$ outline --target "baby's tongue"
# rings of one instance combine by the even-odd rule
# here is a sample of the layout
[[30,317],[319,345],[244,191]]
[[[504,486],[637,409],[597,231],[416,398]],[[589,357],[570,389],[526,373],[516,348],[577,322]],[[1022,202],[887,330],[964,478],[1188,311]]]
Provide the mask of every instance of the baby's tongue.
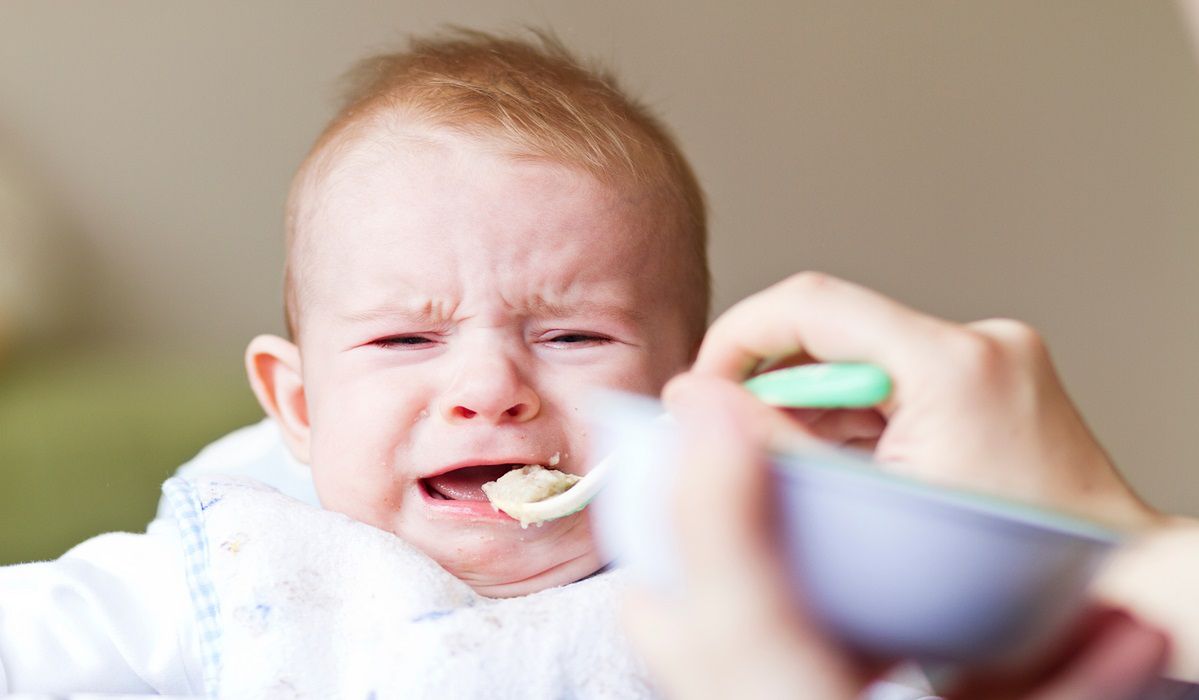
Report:
[[431,490],[453,500],[476,501],[486,501],[487,498],[481,488],[483,484],[498,479],[517,465],[490,465],[464,468],[459,469],[426,479],[426,483]]

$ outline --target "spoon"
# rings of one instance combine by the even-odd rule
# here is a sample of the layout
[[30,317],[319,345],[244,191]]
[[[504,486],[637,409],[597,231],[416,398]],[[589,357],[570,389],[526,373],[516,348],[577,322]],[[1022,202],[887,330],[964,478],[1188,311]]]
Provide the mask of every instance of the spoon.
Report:
[[[839,409],[875,407],[890,395],[893,384],[885,371],[874,365],[863,363],[825,363],[804,365],[767,372],[747,380],[744,387],[765,403],[776,407]],[[578,512],[585,508],[600,490],[615,461],[610,455],[597,463],[590,471],[564,492],[539,501],[529,502],[491,501],[495,507],[521,522],[522,527],[562,518]],[[669,420],[668,414],[663,414],[658,420]]]

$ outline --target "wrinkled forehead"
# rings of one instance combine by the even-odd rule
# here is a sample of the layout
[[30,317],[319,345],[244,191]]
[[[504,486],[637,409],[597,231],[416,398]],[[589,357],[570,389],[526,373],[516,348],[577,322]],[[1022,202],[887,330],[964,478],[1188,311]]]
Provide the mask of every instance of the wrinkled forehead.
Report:
[[679,235],[667,221],[660,198],[651,190],[627,181],[603,182],[582,169],[512,152],[503,142],[447,132],[380,125],[328,145],[314,162],[299,194],[289,265],[297,274],[302,307],[352,291],[364,279],[386,275],[392,261],[401,264],[423,257],[427,265],[451,267],[466,259],[487,259],[494,267],[519,266],[535,254],[541,264],[580,276],[622,274],[648,282],[673,275],[678,258]]

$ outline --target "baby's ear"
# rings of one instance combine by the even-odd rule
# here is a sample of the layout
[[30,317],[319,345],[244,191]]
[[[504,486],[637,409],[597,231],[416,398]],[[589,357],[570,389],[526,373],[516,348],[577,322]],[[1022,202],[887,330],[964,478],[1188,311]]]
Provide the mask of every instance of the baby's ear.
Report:
[[279,426],[290,451],[297,460],[305,464],[309,463],[309,446],[310,432],[299,350],[295,344],[283,338],[272,335],[261,335],[254,338],[247,347],[245,360],[248,377],[252,388],[263,409]]

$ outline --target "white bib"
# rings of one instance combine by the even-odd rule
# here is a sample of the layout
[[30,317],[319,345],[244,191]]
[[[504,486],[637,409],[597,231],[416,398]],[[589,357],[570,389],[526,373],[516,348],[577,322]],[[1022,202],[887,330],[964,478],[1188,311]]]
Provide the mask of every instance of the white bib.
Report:
[[303,504],[253,480],[233,477],[171,478],[163,487],[183,537],[187,573],[203,649],[206,691],[211,696],[269,698],[638,698],[651,696],[643,670],[629,648],[616,619],[617,599],[625,577],[619,572],[607,572],[576,583],[513,599],[486,599],[396,536],[335,513]]

